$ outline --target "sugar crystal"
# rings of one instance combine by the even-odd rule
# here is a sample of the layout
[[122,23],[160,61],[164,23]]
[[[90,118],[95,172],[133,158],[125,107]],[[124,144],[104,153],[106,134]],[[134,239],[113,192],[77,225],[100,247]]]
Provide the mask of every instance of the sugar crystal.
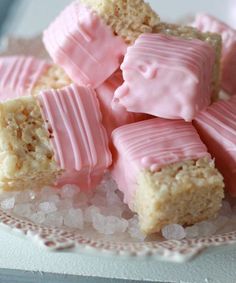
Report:
[[51,202],[42,202],[44,203],[40,203],[39,206],[40,210],[46,213],[51,213],[57,211],[57,207],[56,207],[55,203]]
[[65,226],[69,227],[70,228],[75,228],[83,230],[84,224],[83,213],[81,209],[70,209],[68,213],[64,218],[64,222]]
[[171,224],[166,226],[162,229],[162,234],[165,239],[170,240],[180,240],[184,238],[185,238],[186,234],[185,230],[181,225],[175,224]]
[[13,208],[14,208],[15,202],[15,197],[11,197],[13,198],[9,198],[1,201],[1,208],[5,210],[9,210]]

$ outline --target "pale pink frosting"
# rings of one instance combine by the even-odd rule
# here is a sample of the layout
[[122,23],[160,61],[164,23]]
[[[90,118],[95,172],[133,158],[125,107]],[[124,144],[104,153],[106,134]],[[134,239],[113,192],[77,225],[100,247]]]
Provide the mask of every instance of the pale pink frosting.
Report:
[[207,31],[220,34],[223,42],[222,57],[221,64],[222,62],[222,87],[230,94],[236,94],[236,82],[235,78],[236,72],[236,30],[233,29],[226,24],[222,22],[214,17],[206,14],[199,14],[196,18],[194,23],[192,25],[198,29],[203,32],[207,32]]
[[205,146],[201,141],[196,131],[191,123],[187,123],[182,120],[167,120],[159,118],[155,118],[153,119],[139,122],[121,127],[115,130],[112,135],[114,146],[114,158],[112,170],[112,174],[118,185],[119,189],[123,191],[125,202],[132,206],[132,202],[135,191],[137,187],[137,177],[143,169],[150,170],[154,172],[166,165],[188,160],[196,160],[206,156],[210,157]]
[[145,114],[141,114],[129,112],[122,106],[119,106],[114,109],[113,110],[111,106],[115,91],[118,87],[122,85],[123,81],[122,73],[119,69],[107,80],[100,86],[96,90],[97,94],[100,104],[101,111],[103,116],[103,124],[108,132],[109,139],[113,130],[123,125],[136,122],[142,120],[149,118],[149,116]]
[[232,195],[236,197],[236,129],[236,96],[232,96],[232,98],[228,101],[220,101],[212,105],[206,110],[200,113],[194,121],[194,125],[197,129],[203,141],[208,147],[209,151],[216,160],[216,165],[217,167],[223,175],[226,183],[226,188]]
[[56,160],[60,168],[67,172],[58,181],[59,184],[72,183],[79,185],[81,189],[89,189],[94,188],[102,177],[106,168],[111,164],[111,155],[108,146],[108,141],[106,132],[101,122],[102,118],[96,94],[93,89],[73,84],[60,90],[52,90],[42,91],[38,97],[46,124],[51,135],[51,140],[55,155]]
[[6,100],[15,98],[24,95],[30,94],[30,92],[42,74],[48,69],[50,65],[45,61],[37,59],[33,57],[15,56],[10,57],[0,57],[0,101],[4,101]]
[[62,66],[74,82],[78,84],[89,85],[95,88],[101,84],[117,70],[127,47],[122,38],[114,35],[110,27],[103,22],[96,13],[78,1],[75,1],[66,8],[44,33],[43,39],[45,46],[55,63]]
[[195,116],[197,112],[207,107],[210,103],[212,74],[215,56],[213,48],[208,44],[199,40],[185,40],[180,38],[156,34],[143,34],[138,38],[133,46],[129,47],[123,63],[121,66],[125,82],[115,93],[115,97],[113,101],[113,107],[115,108],[117,104],[125,106],[128,111],[145,113],[164,118],[177,119],[182,118],[187,121],[191,121]]

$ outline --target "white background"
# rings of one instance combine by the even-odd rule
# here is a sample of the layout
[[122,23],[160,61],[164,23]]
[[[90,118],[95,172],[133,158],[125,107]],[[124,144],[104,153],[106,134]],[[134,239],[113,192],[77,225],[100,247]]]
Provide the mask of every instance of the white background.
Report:
[[[24,36],[31,36],[39,33],[53,20],[60,10],[64,8],[72,0],[18,0],[16,7],[13,12],[6,25],[6,29],[7,33]],[[236,28],[236,0],[164,0],[150,0],[149,2],[158,13],[163,20],[175,21],[181,19],[187,15],[193,15],[198,12],[206,11],[228,22]]]

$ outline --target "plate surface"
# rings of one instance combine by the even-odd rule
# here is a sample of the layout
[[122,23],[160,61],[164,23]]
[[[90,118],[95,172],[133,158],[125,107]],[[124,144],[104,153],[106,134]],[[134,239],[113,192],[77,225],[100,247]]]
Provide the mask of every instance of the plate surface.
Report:
[[[101,255],[110,254],[122,256],[152,257],[153,259],[177,262],[183,262],[188,260],[199,254],[208,247],[236,244],[236,231],[220,235],[196,239],[176,241],[169,241],[159,242],[155,241],[143,242],[133,241],[116,238],[108,238],[95,235],[89,231],[84,230],[82,234],[79,230],[73,230],[41,226],[33,223],[24,219],[18,218],[0,209],[0,226],[3,228],[7,228],[12,232],[20,232],[21,235],[27,236],[29,240],[33,240],[37,244],[42,246],[49,250],[59,250],[75,248],[82,248],[86,251],[98,253]],[[5,51],[1,54],[8,55],[21,54],[39,56],[42,58],[47,58],[47,54],[45,51],[41,42],[41,36],[30,39],[14,38],[8,38],[5,42]]]

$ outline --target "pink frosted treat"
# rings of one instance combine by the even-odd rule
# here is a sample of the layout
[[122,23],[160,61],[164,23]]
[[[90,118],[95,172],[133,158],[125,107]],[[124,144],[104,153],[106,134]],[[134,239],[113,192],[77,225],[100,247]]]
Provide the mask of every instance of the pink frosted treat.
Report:
[[102,118],[96,94],[91,88],[72,85],[68,87],[60,90],[50,90],[43,92],[39,95],[39,99],[44,119],[52,136],[51,141],[57,163],[60,169],[64,171],[58,182],[59,184],[76,183],[83,189],[94,188],[102,178],[105,170],[111,163],[111,156],[108,147],[108,142],[105,130],[101,122]]
[[222,22],[214,17],[206,14],[198,14],[193,25],[195,27],[203,32],[211,31],[209,32],[219,33],[222,37],[223,46],[222,53],[221,64],[222,62],[222,87],[230,94],[236,94],[236,82],[235,78],[236,74],[236,30],[233,29],[226,24]]
[[220,207],[223,196],[223,178],[215,168],[210,156],[205,146],[201,141],[196,131],[192,125],[181,120],[167,120],[159,118],[143,121],[128,125],[123,126],[115,130],[112,135],[114,147],[113,152],[113,161],[112,174],[117,183],[119,188],[124,194],[124,200],[132,210],[138,213],[140,222],[141,229],[148,234],[159,231],[164,226],[171,223],[188,224],[192,224],[203,220],[214,215]]
[[122,106],[114,108],[113,110],[111,106],[115,91],[118,87],[122,85],[123,81],[122,72],[119,70],[115,73],[106,81],[99,87],[96,90],[100,104],[101,111],[103,116],[103,123],[107,131],[109,139],[113,130],[123,125],[132,123],[149,118],[148,115],[129,112]]
[[75,1],[68,6],[49,27],[44,33],[43,40],[47,50],[56,64],[60,65],[74,82],[78,84],[89,85],[95,88],[101,84],[118,69],[123,56],[126,51],[126,45],[121,37],[115,36],[111,28],[105,24],[98,14],[79,1]]
[[111,163],[111,155],[108,146],[108,141],[106,132],[102,124],[102,118],[98,102],[95,91],[92,88],[77,86],[74,84],[59,90],[49,90],[41,91],[38,96],[26,96],[0,103],[0,150],[1,158],[0,163],[1,167],[0,176],[0,188],[6,190],[28,188],[39,188],[46,185],[53,184],[57,185],[72,184],[78,185],[81,189],[86,190],[95,188],[103,176],[104,173]]
[[40,60],[33,57],[17,56],[13,56],[9,57],[0,57],[0,101],[2,101],[29,94],[40,78],[49,68],[50,66],[46,61]]
[[123,63],[121,67],[125,81],[121,87],[116,90],[113,102],[114,109],[118,105],[124,106],[129,111],[134,112],[145,113],[164,118],[177,119],[182,118],[187,121],[191,121],[195,116],[197,112],[205,108],[209,105],[211,96],[211,85],[215,53],[212,47],[206,43],[197,39],[187,40],[180,38],[158,34],[143,34],[138,38],[133,46],[129,47]]
[[234,96],[228,101],[220,101],[212,105],[206,110],[200,113],[196,118],[194,122],[194,125],[197,129],[202,139],[208,147],[209,150],[216,161],[216,165],[225,178],[226,188],[232,196],[236,197],[236,130],[236,96]]

